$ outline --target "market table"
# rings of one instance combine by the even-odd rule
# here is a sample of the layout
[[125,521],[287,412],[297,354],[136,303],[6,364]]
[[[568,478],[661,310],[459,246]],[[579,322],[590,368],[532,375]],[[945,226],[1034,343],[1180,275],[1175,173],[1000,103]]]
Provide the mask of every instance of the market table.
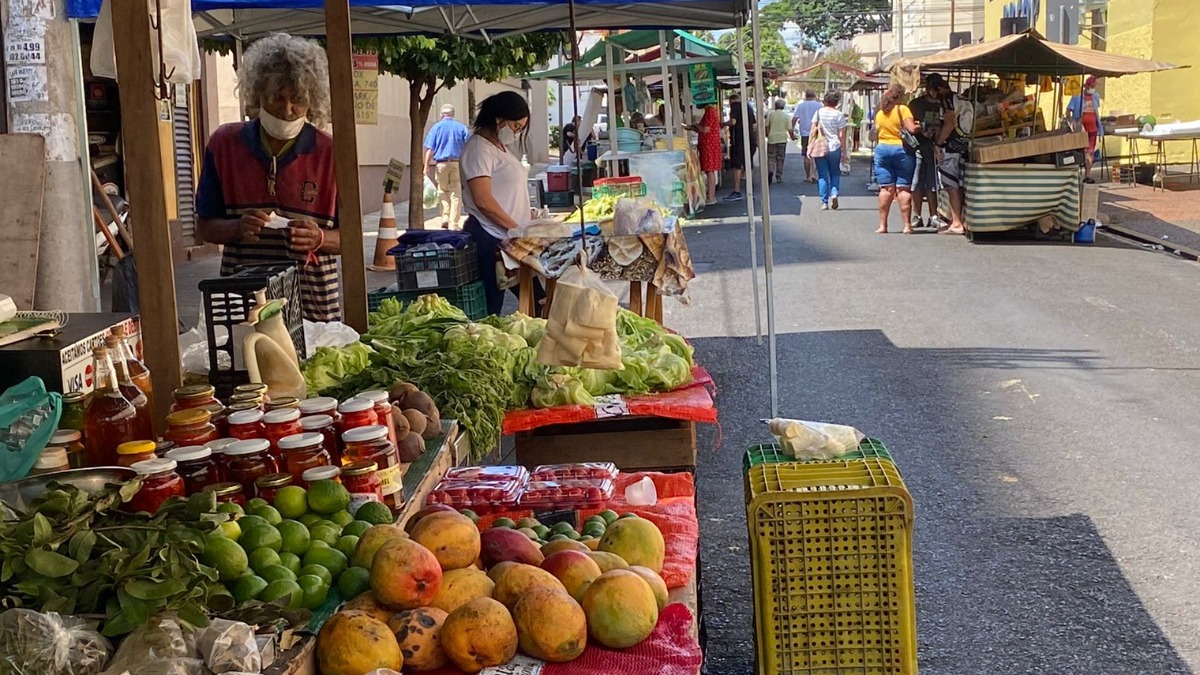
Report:
[[964,216],[969,233],[1001,232],[1023,228],[1044,218],[1052,220],[1055,227],[1074,232],[1080,228],[1082,176],[1078,167],[1059,167],[1043,164],[991,164],[967,163],[964,182],[965,194]]

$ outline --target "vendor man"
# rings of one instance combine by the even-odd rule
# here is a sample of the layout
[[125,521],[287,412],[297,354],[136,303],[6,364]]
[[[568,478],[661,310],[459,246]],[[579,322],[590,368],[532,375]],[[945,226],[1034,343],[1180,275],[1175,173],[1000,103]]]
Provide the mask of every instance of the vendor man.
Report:
[[330,101],[326,53],[316,42],[283,34],[273,34],[254,43],[244,54],[239,70],[240,96],[253,120],[223,125],[210,137],[196,199],[198,236],[204,241],[224,245],[221,276],[232,275],[240,265],[298,262],[303,318],[314,321],[340,320],[337,256],[341,253],[336,217],[337,197],[331,136],[317,128],[329,120]]

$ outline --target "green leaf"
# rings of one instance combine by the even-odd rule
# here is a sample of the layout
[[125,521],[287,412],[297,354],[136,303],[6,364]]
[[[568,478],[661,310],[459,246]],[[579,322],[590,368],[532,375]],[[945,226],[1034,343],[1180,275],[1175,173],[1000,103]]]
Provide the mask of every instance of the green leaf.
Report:
[[102,634],[108,637],[115,637],[129,633],[144,623],[135,620],[126,612],[123,610],[109,616],[103,627]]
[[70,540],[68,544],[68,554],[78,562],[82,564],[90,558],[96,543],[97,538],[94,532],[90,530],[85,530],[74,535]]
[[125,586],[125,591],[134,598],[142,600],[161,600],[182,592],[187,589],[184,582],[176,579],[161,581],[155,581],[140,579],[129,582]]
[[145,624],[153,612],[161,603],[153,601],[138,599],[132,596],[123,589],[117,590],[121,611],[138,624]]
[[193,602],[188,602],[181,605],[175,609],[179,619],[192,626],[198,628],[207,626],[210,623],[207,615],[200,606]]
[[73,559],[55,552],[42,549],[33,549],[26,555],[26,562],[30,569],[46,577],[57,578],[70,575],[79,567],[79,563]]
[[49,520],[46,516],[41,513],[35,513],[33,519],[33,526],[34,532],[32,544],[36,547],[41,547],[49,543],[53,535],[53,529]]

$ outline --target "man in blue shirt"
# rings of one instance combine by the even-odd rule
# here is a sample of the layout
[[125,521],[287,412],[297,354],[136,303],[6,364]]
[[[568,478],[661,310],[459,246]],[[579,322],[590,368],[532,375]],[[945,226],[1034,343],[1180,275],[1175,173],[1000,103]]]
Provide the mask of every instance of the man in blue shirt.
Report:
[[424,143],[425,152],[424,159],[426,172],[436,183],[439,188],[441,224],[442,229],[461,229],[460,217],[462,189],[460,180],[459,159],[468,137],[468,130],[466,126],[454,119],[455,109],[452,105],[446,104],[441,107],[441,120],[432,126],[427,134]]
[[805,169],[805,183],[817,183],[815,162],[808,155],[809,136],[812,126],[812,121],[815,113],[821,109],[823,104],[817,97],[815,91],[808,89],[805,93],[805,99],[796,108],[792,118],[792,125],[794,129],[798,127],[800,133],[801,147]]

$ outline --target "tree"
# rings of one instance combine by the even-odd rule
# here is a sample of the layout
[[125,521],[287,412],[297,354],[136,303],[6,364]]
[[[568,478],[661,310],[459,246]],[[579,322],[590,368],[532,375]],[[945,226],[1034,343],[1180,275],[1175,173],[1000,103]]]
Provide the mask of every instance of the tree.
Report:
[[435,96],[441,90],[468,79],[498,81],[509,77],[525,75],[546,62],[567,43],[567,34],[547,32],[498,39],[487,42],[452,35],[374,38],[361,38],[354,41],[355,49],[373,50],[379,54],[379,71],[408,79],[409,85],[409,116],[411,124],[408,225],[411,229],[423,227],[424,215],[421,197],[423,189],[423,143],[424,131]]
[[893,0],[778,0],[762,9],[763,22],[779,27],[787,20],[796,23],[802,32],[805,47],[813,51],[829,46],[835,41],[849,39],[857,35],[891,29]]
[[[792,53],[777,29],[768,29],[764,26],[760,31],[763,68],[774,68],[783,73],[790,72],[792,64]],[[733,30],[721,35],[717,43],[719,47],[735,53],[737,49],[737,33]],[[746,59],[748,63],[753,60],[752,49],[752,32],[750,27],[745,27],[740,30],[743,36]]]

